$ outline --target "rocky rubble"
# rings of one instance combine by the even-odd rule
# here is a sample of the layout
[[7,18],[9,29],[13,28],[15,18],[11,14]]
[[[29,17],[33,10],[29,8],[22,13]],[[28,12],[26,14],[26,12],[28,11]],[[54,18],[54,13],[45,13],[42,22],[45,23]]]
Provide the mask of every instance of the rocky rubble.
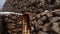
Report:
[[[35,19],[33,19],[31,20],[31,26],[32,28],[31,28],[31,31],[34,31],[32,32],[33,33],[35,32],[35,34],[41,34],[39,33],[40,31],[42,31],[41,33],[44,34],[46,33],[46,34],[60,34],[60,27],[59,26],[60,24],[59,23],[60,22],[60,16],[59,16],[60,14],[57,15],[58,12],[60,12],[60,11],[54,11],[52,12],[52,11],[49,12],[49,11],[48,12],[40,13],[35,15]],[[40,15],[38,16],[38,15]],[[39,32],[37,33],[37,32]],[[42,15],[43,14],[43,15]],[[49,16],[48,16],[49,15]],[[45,32],[45,33],[44,32]]]
[[[2,11],[10,11],[10,12],[21,12],[22,14],[23,12],[30,12],[30,10],[33,10],[34,12],[43,12],[43,10],[48,9],[49,11],[50,9],[53,10],[53,9],[57,8],[57,6],[59,6],[60,4],[59,5],[57,5],[59,2],[56,2],[56,0],[49,0],[49,1],[48,0],[8,0],[5,3],[3,7]],[[56,4],[57,6],[55,6]],[[60,8],[58,7],[58,8]]]
[[2,33],[0,34],[21,34],[22,32],[22,16],[20,15],[11,14],[9,15],[0,15],[1,16],[0,23],[2,19],[2,25],[0,25],[1,26],[3,27]]
[[[47,3],[46,1],[43,0],[7,0],[4,6],[4,8],[2,9],[2,11],[10,11],[11,12],[13,11],[13,12],[19,12],[19,13],[23,13],[23,14],[27,13],[29,16],[30,17],[30,27],[31,27],[31,34],[60,34],[60,11],[55,11],[55,9],[59,9],[60,10],[59,8],[60,8],[60,7],[56,7],[59,6],[60,4],[58,5],[55,3],[55,1],[51,3],[50,2]],[[20,22],[22,22],[22,21],[20,21],[20,18],[19,18],[20,16],[17,16],[17,15],[9,15],[9,16],[5,16],[3,15],[2,17],[3,17],[2,19],[5,21],[3,23],[6,21],[6,22],[8,25],[7,25],[8,31],[10,34],[20,34],[21,31],[20,30],[22,30],[22,29],[20,29],[20,25],[19,24],[20,24]],[[3,31],[4,33],[5,31]],[[56,6],[57,5],[57,6]],[[17,32],[18,32],[18,33]],[[22,34],[22,33],[21,34]]]

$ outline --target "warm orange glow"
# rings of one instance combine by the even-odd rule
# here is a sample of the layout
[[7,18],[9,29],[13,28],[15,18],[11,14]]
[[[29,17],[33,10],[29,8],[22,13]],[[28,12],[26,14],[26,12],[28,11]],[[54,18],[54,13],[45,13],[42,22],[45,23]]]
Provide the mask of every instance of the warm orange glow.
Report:
[[23,21],[22,26],[22,34],[30,34],[30,30],[27,24],[28,23],[27,20],[27,16],[25,16],[27,15],[23,16],[23,20],[21,21]]

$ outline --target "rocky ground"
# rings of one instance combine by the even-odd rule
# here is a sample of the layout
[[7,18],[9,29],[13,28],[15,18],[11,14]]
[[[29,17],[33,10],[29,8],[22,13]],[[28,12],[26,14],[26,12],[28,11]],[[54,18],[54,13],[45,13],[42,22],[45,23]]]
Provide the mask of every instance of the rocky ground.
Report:
[[0,34],[22,34],[22,18],[21,20],[22,16],[20,15],[18,15],[12,14],[7,16],[5,15],[0,15],[1,16],[0,23],[1,21],[0,27],[0,31],[1,29]]
[[[43,1],[40,1],[40,0],[25,0],[23,1],[23,0],[7,0],[4,6],[4,8],[2,9],[3,12],[5,12],[5,11],[9,11],[9,12],[19,12],[19,13],[28,14],[30,18],[30,27],[31,27],[31,34],[60,34],[60,4],[58,4],[56,2],[49,2],[48,3],[46,1],[43,0]],[[7,30],[9,30],[8,32],[11,34],[15,33],[14,34],[22,34],[19,32],[19,30],[17,30],[17,27],[19,29],[20,26],[19,25],[17,26],[18,23],[19,23],[19,16],[16,15],[9,15],[9,16],[5,16],[3,15],[2,17],[3,17],[3,20],[0,19],[0,21],[4,23],[4,21],[6,21],[6,22],[8,25],[7,26],[8,29]],[[13,22],[12,24],[11,22]],[[3,32],[5,32],[4,30]],[[17,33],[18,31],[19,33]],[[8,34],[7,32],[6,34]],[[16,22],[18,22],[16,23]],[[12,30],[10,31],[10,30]],[[17,19],[18,18],[18,19]],[[5,20],[4,20],[5,19]],[[11,26],[11,27],[10,26]],[[16,26],[16,27],[15,26]],[[17,30],[17,31],[16,30]],[[12,31],[13,31],[13,32]],[[12,33],[11,32],[12,32]],[[4,33],[3,33],[4,34]]]
[[60,21],[60,12],[59,14],[60,11],[52,11],[48,12],[50,11],[45,11],[45,12],[37,14],[35,14],[31,20],[31,28],[32,34],[60,34],[60,29],[59,27],[60,23],[59,25]]

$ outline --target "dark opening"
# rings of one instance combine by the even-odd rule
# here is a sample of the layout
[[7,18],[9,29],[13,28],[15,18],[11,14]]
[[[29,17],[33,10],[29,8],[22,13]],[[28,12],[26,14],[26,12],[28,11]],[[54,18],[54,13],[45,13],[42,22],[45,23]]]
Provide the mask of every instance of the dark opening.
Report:
[[27,23],[27,28],[28,26],[30,30],[30,19],[28,14],[24,14],[23,16],[25,19]]
[[9,34],[7,30],[8,30],[6,26],[7,26],[7,22],[5,20],[5,16],[3,14],[2,18],[2,22],[3,28],[2,34]]

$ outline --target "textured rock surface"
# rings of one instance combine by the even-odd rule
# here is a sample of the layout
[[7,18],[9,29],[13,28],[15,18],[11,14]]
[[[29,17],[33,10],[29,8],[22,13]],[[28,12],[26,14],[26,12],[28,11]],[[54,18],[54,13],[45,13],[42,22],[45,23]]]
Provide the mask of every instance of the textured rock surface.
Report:
[[[38,32],[38,34],[39,34],[39,31],[42,31],[41,33],[44,34],[46,33],[46,34],[60,34],[60,26],[59,26],[60,24],[59,23],[60,22],[60,16],[59,16],[60,14],[57,15],[58,12],[60,12],[60,11],[55,11],[53,12],[51,11],[50,12],[48,11],[48,12],[40,13],[35,15],[35,19],[31,20],[31,25],[33,25],[34,26],[34,29],[30,30],[33,31],[33,34],[35,32],[35,33]],[[32,24],[32,22],[34,23]],[[50,15],[48,16],[48,15]],[[44,32],[46,32],[44,33]],[[43,15],[42,15],[43,14]],[[37,16],[36,15],[37,15]],[[38,15],[39,15],[39,16]],[[39,17],[39,18],[38,18]],[[34,24],[35,24],[35,25]],[[34,31],[33,30],[34,30]],[[43,32],[43,33],[42,32]]]
[[[2,19],[3,28],[2,33],[3,34],[21,34],[22,32],[22,18],[21,20],[22,16],[20,15],[11,14],[7,16],[6,15],[2,15],[1,20],[0,18],[0,23]],[[2,26],[1,24],[0,27]]]
[[[7,0],[6,3],[4,4],[2,11],[11,11],[12,12],[13,11],[13,12],[22,12],[23,13],[23,12],[30,12],[30,10],[33,10],[33,12],[36,12],[36,13],[43,12],[44,9],[53,9],[58,7],[55,7],[54,3],[55,3],[55,0],[50,0],[48,1],[48,0],[45,0],[45,1],[44,0]],[[51,4],[53,3],[53,5],[45,4],[49,2]],[[60,3],[58,1],[56,1],[57,3]],[[60,5],[60,4],[58,4],[58,5],[56,4],[57,6]],[[46,3],[45,2],[46,1]],[[49,1],[50,1],[50,2]],[[59,8],[59,7],[58,8]]]
[[[44,1],[36,0],[7,0],[7,2],[5,4],[3,9],[1,10],[4,11],[9,11],[13,12],[11,11],[15,12],[26,13],[29,14],[30,20],[31,34],[60,34],[60,11],[55,11],[54,9],[56,8],[60,8],[59,6],[60,4],[58,5],[53,2],[52,1],[53,4],[50,3],[50,1],[47,5],[46,3],[48,2],[44,3],[46,2],[43,0]],[[10,34],[19,34],[21,31],[18,30],[22,30],[20,29],[20,25],[19,25],[21,21],[18,20],[20,20],[19,16],[15,15],[15,16],[10,15],[8,16],[4,16],[3,14],[2,18],[4,22],[3,22],[4,24],[6,20],[6,23],[8,23],[7,28],[8,26],[8,30],[8,31]],[[13,30],[9,30],[9,29],[11,29]],[[3,31],[3,32],[7,33],[4,31]],[[19,32],[17,33],[17,32],[17,31]],[[57,5],[57,6],[56,7],[56,5]],[[46,9],[47,9],[47,10],[46,11]],[[52,10],[53,10],[53,11],[52,12]],[[28,12],[29,13],[27,13],[27,12]],[[5,18],[5,21],[4,20]],[[11,33],[11,32],[12,32],[13,33]],[[60,9],[59,9],[59,10],[60,10]]]

